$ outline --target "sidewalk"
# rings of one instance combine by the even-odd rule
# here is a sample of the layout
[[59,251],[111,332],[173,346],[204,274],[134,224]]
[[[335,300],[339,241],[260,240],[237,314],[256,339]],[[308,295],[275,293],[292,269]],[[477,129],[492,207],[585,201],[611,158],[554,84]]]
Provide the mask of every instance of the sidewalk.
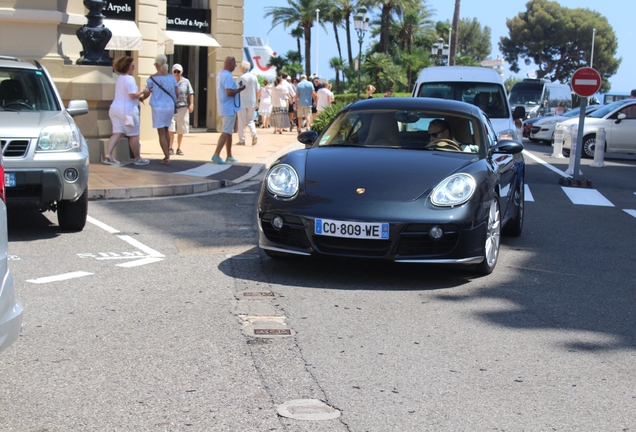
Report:
[[[141,141],[141,156],[150,159],[150,164],[145,166],[136,166],[131,162],[124,163],[119,167],[96,163],[91,163],[88,187],[90,199],[117,199],[185,195],[205,192],[227,186],[240,183],[254,177],[267,168],[280,156],[293,150],[305,147],[296,140],[297,131],[273,135],[273,128],[265,129],[258,128],[258,145],[252,146],[250,133],[246,130],[246,146],[237,146],[237,133],[233,135],[232,153],[239,162],[231,164],[220,165],[210,161],[221,133],[214,132],[197,132],[184,135],[181,148],[185,156],[172,155],[170,165],[162,165],[163,154],[159,146],[158,140]],[[225,159],[226,153],[224,148],[220,155]],[[174,149],[176,153],[177,145],[175,136]]]

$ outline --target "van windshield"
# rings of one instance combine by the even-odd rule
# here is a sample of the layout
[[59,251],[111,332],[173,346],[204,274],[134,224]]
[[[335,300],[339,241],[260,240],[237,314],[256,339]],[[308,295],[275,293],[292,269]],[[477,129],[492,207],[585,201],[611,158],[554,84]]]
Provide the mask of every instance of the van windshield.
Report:
[[491,118],[509,118],[510,114],[506,100],[504,90],[501,85],[479,82],[433,82],[429,83],[424,83],[420,86],[418,97],[426,97],[446,99],[461,101],[473,104],[479,107]]
[[529,83],[521,82],[514,85],[510,93],[510,103],[513,105],[538,105],[541,103],[544,84],[542,83]]

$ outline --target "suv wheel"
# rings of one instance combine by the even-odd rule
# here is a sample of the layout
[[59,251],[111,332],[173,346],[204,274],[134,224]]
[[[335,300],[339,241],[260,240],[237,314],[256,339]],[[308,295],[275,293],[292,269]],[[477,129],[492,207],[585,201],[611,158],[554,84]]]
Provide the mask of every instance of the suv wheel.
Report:
[[73,202],[66,200],[59,201],[57,210],[58,216],[58,223],[61,229],[68,231],[81,231],[84,227],[87,219],[88,203],[88,192],[86,188],[84,192],[77,201]]

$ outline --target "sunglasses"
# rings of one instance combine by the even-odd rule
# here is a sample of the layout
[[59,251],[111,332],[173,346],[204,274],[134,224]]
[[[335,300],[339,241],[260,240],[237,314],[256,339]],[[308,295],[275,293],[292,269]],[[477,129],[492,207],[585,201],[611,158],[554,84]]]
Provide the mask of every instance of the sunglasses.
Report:
[[438,138],[441,133],[446,131],[448,129],[444,129],[442,130],[441,130],[437,132],[433,133],[429,133],[430,136],[436,138]]
[[182,73],[178,70],[174,70],[173,73],[177,73],[179,74]]

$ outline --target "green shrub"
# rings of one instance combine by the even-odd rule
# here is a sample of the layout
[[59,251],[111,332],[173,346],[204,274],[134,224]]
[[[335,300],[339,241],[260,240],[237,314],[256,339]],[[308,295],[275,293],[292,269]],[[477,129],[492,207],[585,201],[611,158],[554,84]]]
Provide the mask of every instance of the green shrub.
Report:
[[311,130],[321,133],[340,110],[349,103],[335,102],[332,105],[324,109],[313,121],[311,125]]

